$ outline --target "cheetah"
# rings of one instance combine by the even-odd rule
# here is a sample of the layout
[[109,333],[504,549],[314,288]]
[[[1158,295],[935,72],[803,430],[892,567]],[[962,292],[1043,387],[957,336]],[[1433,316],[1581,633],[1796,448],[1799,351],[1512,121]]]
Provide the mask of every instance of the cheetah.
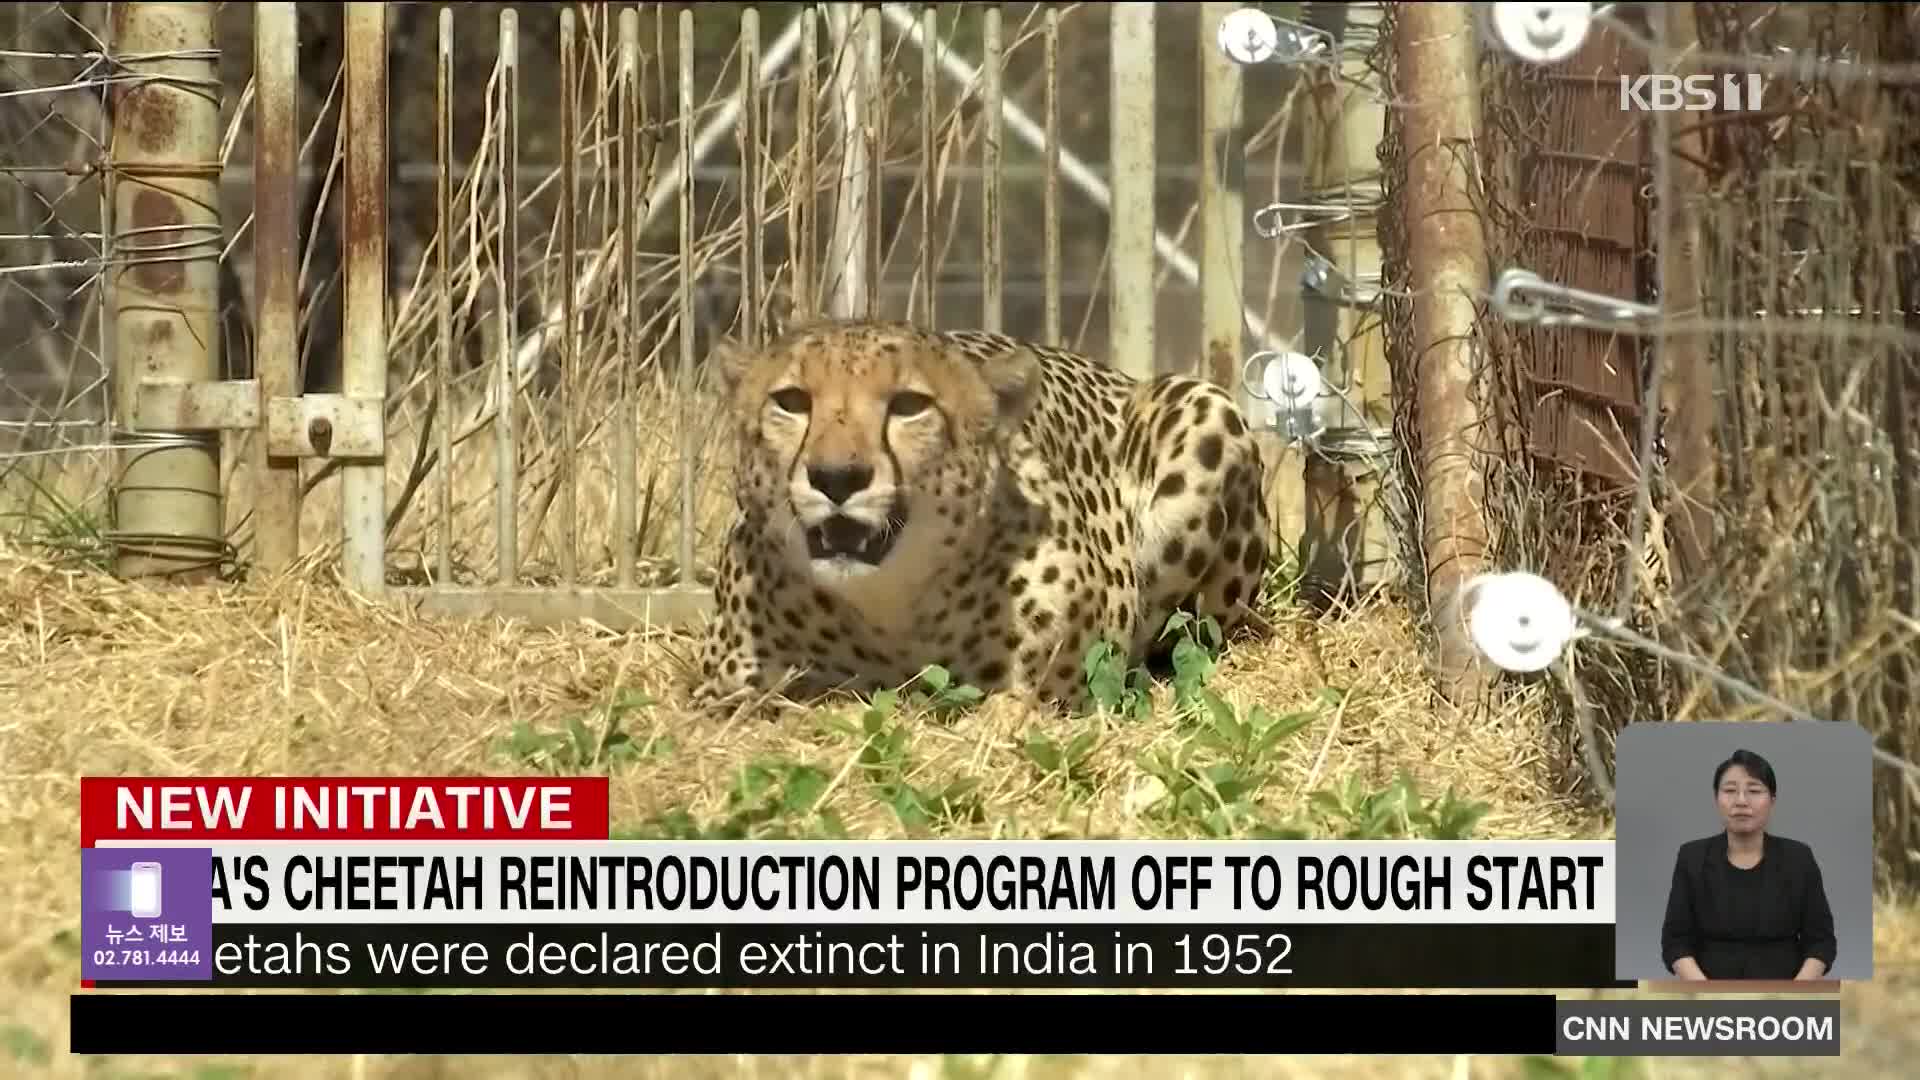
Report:
[[851,320],[799,326],[760,350],[723,340],[711,354],[739,451],[734,478],[737,509],[713,583],[714,613],[701,650],[695,706],[712,707],[753,691],[783,690],[791,698],[904,686],[932,663],[985,692],[1006,691],[1043,704],[1084,705],[1086,651],[1103,637],[1138,663],[1150,661],[1176,608],[1215,619],[1223,633],[1244,623],[1263,579],[1269,537],[1259,447],[1232,395],[1202,378],[1165,374],[1143,383],[1079,354],[984,331],[934,331],[903,323]]

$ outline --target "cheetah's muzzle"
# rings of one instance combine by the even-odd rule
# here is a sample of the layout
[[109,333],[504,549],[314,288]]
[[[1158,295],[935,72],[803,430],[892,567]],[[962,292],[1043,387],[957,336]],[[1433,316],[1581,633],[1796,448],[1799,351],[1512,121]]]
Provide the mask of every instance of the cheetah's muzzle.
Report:
[[809,554],[814,559],[845,559],[876,566],[889,554],[904,522],[900,513],[890,515],[886,528],[876,529],[845,515],[836,514],[819,525],[807,529],[805,533]]

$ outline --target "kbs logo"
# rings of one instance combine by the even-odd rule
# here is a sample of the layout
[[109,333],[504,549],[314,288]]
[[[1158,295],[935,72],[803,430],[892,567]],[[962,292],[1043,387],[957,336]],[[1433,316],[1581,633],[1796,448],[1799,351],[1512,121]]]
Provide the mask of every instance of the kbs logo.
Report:
[[1648,111],[1761,111],[1764,86],[1758,74],[1713,76],[1708,74],[1687,76],[1644,74],[1636,77],[1620,76],[1620,109]]

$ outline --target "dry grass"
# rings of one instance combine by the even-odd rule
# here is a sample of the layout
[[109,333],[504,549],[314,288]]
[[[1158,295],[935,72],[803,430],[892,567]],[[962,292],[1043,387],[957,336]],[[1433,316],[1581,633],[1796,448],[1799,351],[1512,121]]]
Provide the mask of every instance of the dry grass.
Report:
[[[822,720],[834,710],[792,711],[768,721],[695,729],[675,674],[687,642],[665,634],[627,638],[587,626],[540,629],[492,621],[437,621],[355,598],[305,577],[193,590],[120,582],[88,570],[62,570],[10,548],[0,558],[0,695],[10,706],[0,725],[0,860],[11,869],[0,913],[0,1023],[29,1076],[119,1075],[134,1063],[89,1062],[65,1054],[65,999],[78,981],[78,958],[55,938],[77,926],[77,778],[84,774],[512,774],[531,766],[495,749],[516,723],[547,731],[627,690],[644,690],[660,703],[628,714],[628,731],[652,751],[612,769],[613,820],[626,827],[678,809],[703,824],[722,817],[737,769],[751,761],[807,764],[837,775],[859,744]],[[1435,791],[1448,785],[1492,805],[1479,834],[1502,837],[1608,836],[1611,829],[1547,787],[1532,706],[1477,721],[1428,707],[1407,620],[1384,609],[1332,624],[1285,623],[1273,639],[1230,649],[1215,685],[1236,706],[1301,707],[1328,685],[1349,691],[1345,709],[1321,717],[1275,758],[1263,809],[1288,817],[1308,791],[1357,775],[1374,788],[1405,767]],[[965,775],[979,779],[980,820],[931,826],[934,836],[1193,836],[1193,824],[1155,815],[1140,796],[1154,784],[1140,757],[1180,740],[1167,722],[1075,721],[992,701],[952,723],[905,715],[910,782],[928,788]],[[578,1060],[307,1059],[247,1062],[258,1076],[977,1076],[953,1062],[857,1059]],[[1520,1076],[1518,1061],[1405,1059],[1015,1060],[990,1075],[1027,1077],[1317,1075],[1328,1071],[1384,1076]],[[1920,954],[1920,918],[1886,906],[1878,916],[1879,982],[1848,991],[1848,1075],[1890,1065],[1915,1050],[1914,957]],[[1095,722],[1104,735],[1088,761],[1091,784],[1078,794],[1041,775],[1019,748],[1036,731],[1062,741]],[[839,784],[826,802],[856,838],[907,835],[900,817],[858,778]],[[142,1075],[199,1075],[189,1063],[139,1062]]]
[[[60,935],[77,927],[77,778],[84,774],[513,774],[537,765],[498,746],[519,724],[547,733],[633,689],[659,700],[624,715],[626,730],[646,752],[611,769],[615,827],[640,827],[666,814],[709,825],[726,817],[735,778],[747,763],[800,764],[839,777],[860,745],[829,721],[853,709],[793,710],[768,721],[699,726],[681,707],[687,639],[667,634],[627,637],[583,625],[546,629],[489,621],[437,621],[352,599],[318,574],[189,590],[117,582],[93,570],[112,477],[105,458],[73,458],[0,469],[0,520],[24,512],[37,545],[0,551],[0,864],[8,868],[0,922],[0,1067],[24,1076],[212,1076],[207,1062],[81,1060],[67,1054],[66,1002],[80,967]],[[521,459],[517,544],[530,577],[553,571],[564,520],[577,528],[582,581],[612,577],[617,461],[638,461],[636,527],[642,584],[669,577],[682,521],[681,475],[691,465],[694,548],[706,550],[726,507],[708,407],[676,408],[679,337],[726,329],[680,326],[675,290],[728,271],[748,234],[731,191],[696,207],[692,258],[682,263],[665,217],[645,239],[633,283],[604,272],[583,289],[574,379],[577,512],[552,495],[560,444],[553,346],[524,357]],[[1234,705],[1294,710],[1334,686],[1348,695],[1271,758],[1259,809],[1277,820],[1299,815],[1307,793],[1355,778],[1375,790],[1405,769],[1431,794],[1449,787],[1490,807],[1477,832],[1490,837],[1607,837],[1611,828],[1564,791],[1566,739],[1553,737],[1544,701],[1520,699],[1493,716],[1469,717],[1430,706],[1410,620],[1397,609],[1374,609],[1335,623],[1283,620],[1275,638],[1232,649],[1214,685]],[[1074,721],[995,701],[952,724],[905,714],[905,782],[930,790],[965,777],[978,781],[979,816],[926,828],[935,836],[1194,836],[1200,823],[1153,809],[1156,779],[1141,760],[1187,740],[1166,721]],[[1020,1077],[1043,1080],[1152,1075],[1217,1080],[1245,1075],[1487,1078],[1534,1075],[1517,1059],[1355,1058],[1002,1059],[992,1071],[975,1061],[877,1058],[469,1059],[277,1059],[231,1063],[249,1075],[305,1077]],[[1847,991],[1847,1055],[1839,1062],[1744,1062],[1745,1069],[1773,1074],[1902,1074],[1920,1049],[1914,988],[1920,921],[1910,908],[1882,905],[1877,922],[1877,982]],[[451,466],[450,556],[456,581],[495,577],[494,484],[481,369],[463,374],[435,418],[463,435]],[[433,280],[425,271],[394,310],[388,495],[406,490],[440,433],[425,426],[437,328]],[[929,265],[963,257],[978,225],[945,161],[973,156],[978,125],[953,107],[934,126],[942,163],[910,190],[888,261],[921,260],[916,221],[933,188]],[[456,192],[450,291],[455,338],[496,336],[498,194],[483,183]],[[387,544],[399,568],[432,572],[439,554],[438,469],[427,472]],[[825,802],[853,837],[897,836],[910,830],[874,787],[850,772]],[[521,231],[518,289],[554,318],[564,249],[551,230]],[[1021,750],[1034,733],[1064,744],[1092,723],[1101,730],[1079,791],[1041,773]],[[253,528],[244,436],[228,436],[223,451],[229,541],[244,552]],[[339,539],[337,485],[316,479],[299,523],[303,548],[322,566]],[[576,266],[592,266],[618,248],[607,226],[611,190],[583,191]],[[589,84],[577,148],[597,166],[607,149],[607,87]],[[622,343],[613,334],[621,294],[641,297],[641,340]],[[605,26],[588,8],[586,83],[604,77]],[[775,214],[796,174],[788,151],[768,161]],[[499,159],[491,124],[470,160],[477,183]],[[1651,1062],[1662,1076],[1709,1074],[1733,1062]],[[838,186],[836,147],[812,174],[825,204]],[[888,126],[887,159],[918,137],[918,122]],[[1248,148],[1286,143],[1290,106]],[[521,192],[527,211],[551,209],[552,181]],[[1277,258],[1266,307],[1271,320],[1280,279]],[[778,293],[792,267],[770,267]],[[491,361],[498,336],[476,351]],[[898,107],[918,108],[910,86]]]

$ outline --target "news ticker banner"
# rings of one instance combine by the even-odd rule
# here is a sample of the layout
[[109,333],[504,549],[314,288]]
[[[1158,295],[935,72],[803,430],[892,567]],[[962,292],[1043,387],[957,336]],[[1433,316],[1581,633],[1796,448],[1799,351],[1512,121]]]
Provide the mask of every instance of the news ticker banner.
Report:
[[1504,988],[1621,986],[1613,977],[1613,846],[1608,842],[610,841],[605,779],[86,778],[82,790],[83,981],[127,987],[333,988]]
[[1837,1056],[1841,1049],[1837,1000],[1703,1000],[1557,1001],[1552,995],[1153,995],[1101,994],[1047,995],[1043,1006],[1028,996],[952,995],[691,994],[648,994],[638,1013],[633,994],[525,995],[99,994],[74,994],[71,1003],[71,1050],[77,1054],[916,1054],[1497,1054],[1607,1056]]

